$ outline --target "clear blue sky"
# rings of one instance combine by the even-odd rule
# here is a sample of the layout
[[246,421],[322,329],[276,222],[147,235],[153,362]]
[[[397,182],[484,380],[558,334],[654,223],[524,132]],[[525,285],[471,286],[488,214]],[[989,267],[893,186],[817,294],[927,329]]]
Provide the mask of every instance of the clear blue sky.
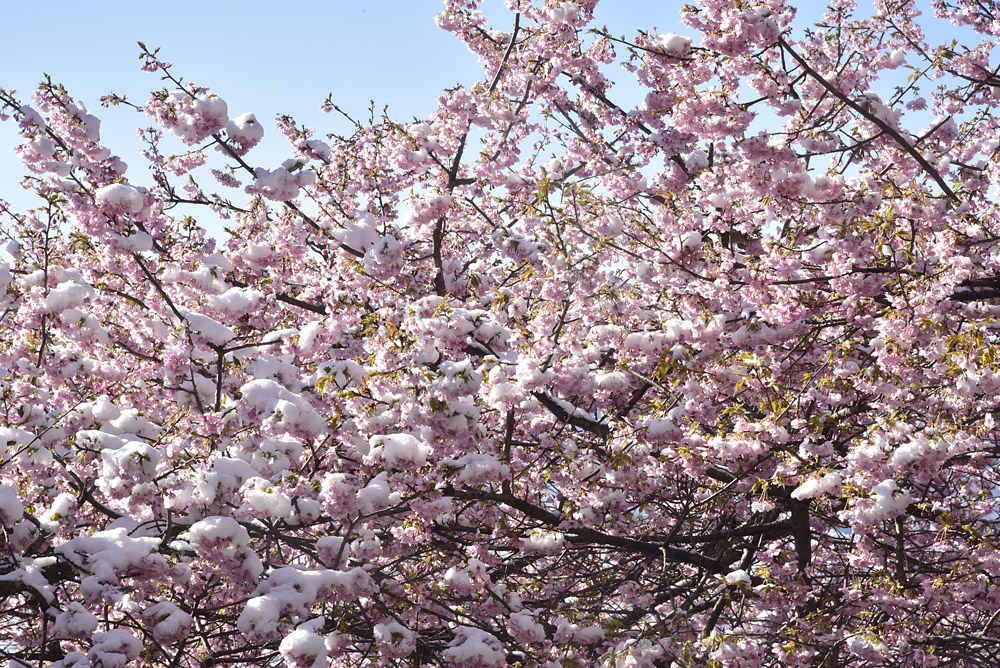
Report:
[[[231,116],[253,111],[268,129],[263,144],[250,154],[256,164],[273,168],[289,155],[285,143],[273,127],[274,115],[285,112],[322,133],[347,130],[342,120],[317,109],[329,92],[344,110],[363,118],[370,100],[389,107],[391,117],[404,121],[430,113],[441,90],[459,83],[469,84],[483,77],[476,60],[455,37],[436,28],[432,19],[442,8],[441,0],[326,0],[321,2],[182,0],[165,3],[49,0],[42,11],[37,4],[0,1],[4,27],[0,41],[0,85],[27,100],[44,72],[49,74],[102,119],[102,141],[130,165],[128,176],[141,185],[147,178],[134,128],[150,124],[147,118],[125,109],[100,109],[98,98],[113,91],[140,103],[161,83],[156,76],[139,71],[137,39],[160,49],[164,59],[175,64],[174,72],[212,89],[227,101]],[[614,34],[633,36],[638,28],[685,33],[677,24],[683,0],[605,0],[598,8],[597,23],[607,25]],[[23,173],[11,150],[18,140],[13,123],[0,123],[0,196],[20,206],[37,204],[16,185]],[[513,19],[500,0],[485,0],[484,10],[495,28],[509,30]],[[620,71],[615,78],[624,85],[618,96],[628,98],[632,75]],[[801,10],[815,16],[819,6]]]
[[[285,112],[322,133],[347,129],[341,118],[318,111],[328,92],[344,110],[364,118],[370,101],[389,106],[390,116],[399,120],[425,116],[434,110],[437,94],[457,83],[469,84],[483,77],[476,59],[455,37],[436,28],[433,18],[442,8],[441,0],[333,0],[306,2],[184,0],[158,4],[137,2],[46,2],[44,12],[26,2],[3,2],[4,37],[0,42],[0,85],[26,102],[45,72],[102,119],[102,141],[130,165],[128,176],[141,184],[146,178],[134,129],[150,120],[126,109],[101,109],[98,98],[113,91],[141,104],[160,83],[157,76],[139,71],[137,40],[161,49],[163,59],[175,64],[174,72],[211,89],[227,101],[231,116],[252,111],[267,129],[263,145],[250,154],[260,165],[273,167],[288,156],[286,145],[273,126],[274,115]],[[615,33],[634,35],[637,27],[676,27],[682,1],[605,0],[597,18]],[[23,172],[11,150],[18,142],[14,123],[0,123],[0,197],[19,205],[36,204],[16,186]],[[483,7],[495,28],[509,30],[513,19],[500,0],[487,0]]]

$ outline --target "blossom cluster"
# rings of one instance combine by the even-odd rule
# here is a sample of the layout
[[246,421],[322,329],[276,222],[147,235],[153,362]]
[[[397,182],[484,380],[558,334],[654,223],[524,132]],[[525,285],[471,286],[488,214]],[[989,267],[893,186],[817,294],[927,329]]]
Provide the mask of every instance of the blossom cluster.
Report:
[[[447,0],[436,21],[480,59],[482,81],[446,90],[429,116],[408,124],[381,117],[324,140],[284,115],[275,124],[293,156],[279,166],[257,164],[265,123],[184,79],[145,46],[142,66],[167,82],[140,110],[159,127],[142,133],[153,181],[143,186],[101,140],[100,119],[49,79],[28,102],[0,88],[0,117],[17,125],[19,155],[40,205],[20,212],[1,200],[0,316],[0,651],[10,668],[255,665],[318,668],[349,666],[539,667],[984,666],[995,664],[1000,625],[998,317],[1000,313],[1000,125],[995,20],[987,3],[935,0],[933,18],[909,3],[875,3],[873,16],[837,0],[812,30],[801,30],[784,0],[710,0],[684,9],[678,26],[616,37],[594,21],[596,0],[509,1],[509,17],[474,0]],[[936,43],[932,23],[946,20],[983,38],[967,47]],[[620,65],[642,92],[634,101],[614,84],[611,64]],[[228,237],[212,239],[198,220],[225,217]],[[208,194],[201,184],[208,174],[235,195]]]

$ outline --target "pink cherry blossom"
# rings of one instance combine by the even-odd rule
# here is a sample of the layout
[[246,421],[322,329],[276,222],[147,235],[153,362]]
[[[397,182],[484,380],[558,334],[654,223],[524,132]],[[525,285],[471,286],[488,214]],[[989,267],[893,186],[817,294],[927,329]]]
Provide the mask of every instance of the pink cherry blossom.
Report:
[[[48,78],[28,100],[0,88],[0,115],[20,137],[16,152],[38,205],[21,211],[0,199],[0,542],[0,651],[11,667],[444,666],[980,667],[997,663],[1000,599],[998,462],[1000,234],[995,7],[986,2],[935,0],[925,14],[913,3],[835,1],[811,27],[783,0],[712,0],[683,8],[678,22],[615,35],[594,20],[595,0],[508,0],[509,15],[476,0],[447,0],[435,22],[468,47],[483,69],[480,81],[443,91],[429,116],[404,122],[376,115],[339,137],[279,115],[274,138],[288,142],[284,164],[263,164],[255,151],[269,123],[184,80],[155,50],[141,46],[141,67],[166,82],[139,111],[149,187],[102,140],[99,116]],[[203,223],[223,218],[227,235],[213,239]]]

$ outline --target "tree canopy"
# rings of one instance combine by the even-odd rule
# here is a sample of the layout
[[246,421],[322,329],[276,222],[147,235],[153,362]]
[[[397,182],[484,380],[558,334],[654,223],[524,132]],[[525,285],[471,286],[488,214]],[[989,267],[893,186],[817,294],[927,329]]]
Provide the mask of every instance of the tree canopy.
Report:
[[[783,0],[713,0],[683,8],[677,33],[651,29],[620,37],[593,23],[594,0],[508,0],[511,22],[500,26],[471,0],[446,0],[436,23],[465,43],[483,66],[479,83],[443,91],[432,115],[410,123],[374,114],[340,137],[277,118],[291,157],[280,166],[257,164],[252,151],[273,124],[232,110],[209,89],[187,83],[157,51],[142,45],[142,67],[166,83],[141,103],[112,93],[102,103],[135,107],[149,173],[141,175],[101,141],[100,119],[50,78],[28,99],[0,88],[0,117],[18,126],[26,187],[37,193],[37,207],[21,211],[0,200],[6,249],[0,265],[0,648],[10,668],[285,666],[609,667],[982,666],[1000,664],[1000,552],[997,545],[1000,274],[998,8],[994,0],[932,0],[933,18],[907,0],[875,0],[873,13],[838,0],[808,29]],[[634,77],[645,98],[636,106],[619,100],[611,78]],[[949,22],[964,45],[926,29],[929,21]],[[225,238],[206,233],[206,222],[222,219]]]

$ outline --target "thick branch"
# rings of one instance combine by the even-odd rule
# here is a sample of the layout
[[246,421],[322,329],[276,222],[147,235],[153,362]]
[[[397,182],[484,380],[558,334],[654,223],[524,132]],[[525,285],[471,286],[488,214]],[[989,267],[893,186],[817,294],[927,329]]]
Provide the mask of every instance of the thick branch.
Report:
[[[727,566],[721,561],[694,551],[654,542],[638,540],[622,536],[611,535],[586,527],[566,528],[567,540],[573,544],[592,544],[618,548],[628,552],[637,553],[674,562],[694,565],[716,575],[728,572]],[[491,501],[508,506],[554,529],[558,529],[564,518],[561,514],[542,508],[509,493],[492,493],[469,488],[459,490],[451,489],[445,491],[446,494],[459,499]]]
[[920,166],[938,185],[949,198],[955,201],[959,200],[958,196],[954,193],[934,167],[930,165],[917,149],[912,145],[895,129],[843,93],[821,75],[809,66],[805,59],[792,49],[783,38],[779,38],[778,44],[794,58],[808,75],[814,79],[831,94],[843,103],[862,116],[879,127],[884,133],[888,135],[909,155],[917,162]]
[[539,392],[532,392],[533,396],[560,421],[594,434],[606,439],[611,433],[611,428],[609,425],[587,418],[575,413],[571,413],[567,410],[558,402],[554,399],[546,394]]

